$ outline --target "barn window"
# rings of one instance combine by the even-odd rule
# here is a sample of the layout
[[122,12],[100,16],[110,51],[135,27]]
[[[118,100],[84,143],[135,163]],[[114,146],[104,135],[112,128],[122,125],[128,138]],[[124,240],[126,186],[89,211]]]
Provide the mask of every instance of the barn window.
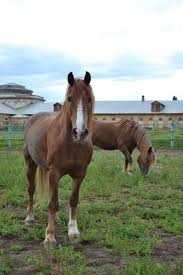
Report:
[[182,119],[183,118],[179,117],[179,121],[182,121]]
[[159,121],[162,121],[162,118],[159,118]]
[[114,116],[112,119],[113,121],[117,119],[115,118]]
[[103,116],[103,120],[106,120],[105,116],[104,118]]
[[173,118],[169,117],[169,121],[172,121],[172,119]]

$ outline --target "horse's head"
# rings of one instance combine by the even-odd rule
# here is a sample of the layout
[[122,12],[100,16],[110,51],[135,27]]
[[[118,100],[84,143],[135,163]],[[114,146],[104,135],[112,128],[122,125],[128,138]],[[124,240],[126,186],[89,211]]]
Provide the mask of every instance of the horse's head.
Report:
[[68,75],[68,87],[66,95],[65,105],[69,113],[71,123],[72,131],[72,136],[75,141],[80,141],[85,139],[88,135],[90,130],[90,126],[93,110],[94,102],[94,98],[91,86],[90,87],[91,76],[89,72],[86,72],[84,79],[75,79],[73,74],[71,71]]
[[155,159],[155,153],[153,147],[149,147],[149,148],[144,158],[142,155],[143,154],[140,154],[137,160],[142,174],[145,175],[147,175],[149,171],[150,166],[154,163]]

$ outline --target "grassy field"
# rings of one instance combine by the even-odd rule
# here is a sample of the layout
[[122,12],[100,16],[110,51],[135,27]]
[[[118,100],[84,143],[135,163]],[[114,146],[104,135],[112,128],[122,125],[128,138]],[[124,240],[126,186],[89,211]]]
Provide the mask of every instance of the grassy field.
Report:
[[84,274],[91,275],[96,274],[155,275],[183,274],[183,154],[179,152],[170,153],[166,152],[160,153],[156,164],[148,176],[143,179],[136,166],[131,176],[122,173],[121,153],[117,152],[107,152],[96,150],[85,180],[81,188],[79,221],[79,227],[82,234],[80,242],[71,245],[67,238],[67,225],[68,219],[67,204],[71,188],[69,177],[65,177],[60,184],[60,209],[57,222],[57,236],[58,246],[54,249],[49,251],[44,249],[42,245],[47,218],[47,212],[46,207],[38,208],[35,211],[37,222],[33,227],[26,227],[23,222],[26,214],[27,194],[26,190],[25,169],[23,158],[20,154],[1,154],[0,159],[0,274],[54,274],[75,275]]

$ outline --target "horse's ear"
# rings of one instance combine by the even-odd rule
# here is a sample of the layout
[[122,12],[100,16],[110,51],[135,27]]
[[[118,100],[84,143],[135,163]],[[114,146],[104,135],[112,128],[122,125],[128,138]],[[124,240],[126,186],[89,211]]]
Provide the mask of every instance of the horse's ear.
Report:
[[91,76],[89,72],[86,71],[84,79],[85,84],[88,85],[89,85],[91,80]]
[[74,83],[75,82],[73,73],[71,71],[68,75],[68,82],[72,87]]

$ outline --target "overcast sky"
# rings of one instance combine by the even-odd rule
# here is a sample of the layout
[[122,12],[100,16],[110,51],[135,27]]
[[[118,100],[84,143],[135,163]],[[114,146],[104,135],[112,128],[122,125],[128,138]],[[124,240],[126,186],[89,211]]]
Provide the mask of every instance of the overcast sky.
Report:
[[97,100],[135,100],[140,99],[142,94],[148,99],[172,99],[173,94],[183,100],[183,0],[77,0],[73,1],[63,0],[0,0],[1,13],[0,20],[0,83],[14,82],[22,84],[51,101],[58,101],[63,100],[67,83],[66,79],[68,72],[72,71],[77,76],[83,76],[86,70],[91,72],[93,89]]

